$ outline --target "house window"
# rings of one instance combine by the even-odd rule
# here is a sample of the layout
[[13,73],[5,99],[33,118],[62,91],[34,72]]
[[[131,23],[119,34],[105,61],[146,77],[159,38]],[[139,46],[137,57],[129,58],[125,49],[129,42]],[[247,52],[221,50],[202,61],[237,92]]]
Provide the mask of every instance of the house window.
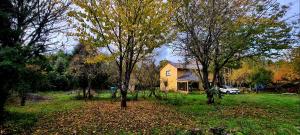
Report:
[[170,76],[171,74],[170,70],[167,70],[166,72],[166,76]]

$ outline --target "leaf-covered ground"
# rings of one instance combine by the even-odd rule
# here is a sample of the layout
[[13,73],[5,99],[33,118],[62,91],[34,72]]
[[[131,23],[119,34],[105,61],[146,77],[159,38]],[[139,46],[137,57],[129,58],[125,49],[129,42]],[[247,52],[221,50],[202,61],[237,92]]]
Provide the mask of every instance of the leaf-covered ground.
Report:
[[[52,98],[51,99],[39,102],[28,102],[23,108],[17,104],[8,104],[6,107],[8,114],[4,123],[0,128],[0,134],[60,134],[189,134],[196,130],[205,134],[212,134],[212,129],[217,129],[222,128],[228,133],[233,135],[238,134],[252,135],[259,134],[292,135],[300,134],[300,95],[295,95],[269,94],[268,93],[229,95],[225,95],[219,105],[206,105],[206,94],[194,93],[189,94],[169,93],[164,100],[158,100],[146,97],[141,94],[138,101],[128,101],[128,107],[125,111],[120,109],[120,102],[110,102],[110,92],[102,92],[98,93],[93,101],[75,100],[76,93],[68,92],[46,92],[38,94]],[[133,96],[129,94],[129,100]]]
[[155,102],[149,101],[132,101],[128,102],[128,108],[124,110],[125,109],[120,109],[120,105],[119,102],[100,101],[89,101],[81,108],[73,110],[51,114],[40,118],[36,124],[37,125],[33,130],[35,134],[110,134],[131,133],[135,134],[139,133],[146,134],[153,134],[157,133],[162,134],[175,134],[176,132],[185,131],[193,128],[195,124],[190,118],[184,115],[165,105],[162,105]]

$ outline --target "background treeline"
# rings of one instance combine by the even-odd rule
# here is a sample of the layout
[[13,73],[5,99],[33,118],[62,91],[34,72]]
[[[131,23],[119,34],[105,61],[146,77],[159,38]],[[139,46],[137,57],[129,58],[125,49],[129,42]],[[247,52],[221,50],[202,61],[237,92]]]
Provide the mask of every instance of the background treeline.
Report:
[[[88,75],[84,75],[83,73],[87,73],[88,67],[80,67],[80,63],[78,59],[78,50],[81,45],[77,45],[77,46],[73,52],[67,53],[61,50],[55,53],[46,55],[43,62],[43,67],[34,64],[27,66],[36,71],[32,75],[37,76],[33,78],[32,83],[33,88],[27,92],[48,91],[65,91],[75,89],[86,89],[88,86]],[[96,90],[108,90],[112,86],[117,86],[117,75],[116,68],[117,68],[113,62],[100,62],[96,64],[91,64],[95,66],[91,73],[95,76],[91,80],[91,89]],[[152,87],[159,87],[159,65],[155,64],[154,60],[150,59],[146,59],[140,64],[136,67],[133,74],[135,74],[132,79],[136,85],[136,89],[144,89]],[[87,62],[83,60],[81,64]]]
[[299,84],[300,76],[300,47],[295,48],[291,49],[286,53],[286,57],[275,61],[270,59],[261,58],[246,59],[240,62],[236,67],[232,68],[228,68],[224,70],[226,74],[225,73],[227,80],[227,84],[234,85],[240,87],[249,87],[263,90],[268,90],[274,92],[295,92],[299,89],[300,83]]

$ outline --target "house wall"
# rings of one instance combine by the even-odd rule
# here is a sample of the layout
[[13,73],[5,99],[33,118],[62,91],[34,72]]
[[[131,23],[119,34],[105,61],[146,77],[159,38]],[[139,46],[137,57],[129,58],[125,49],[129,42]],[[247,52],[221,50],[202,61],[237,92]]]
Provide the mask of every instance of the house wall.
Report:
[[[160,89],[163,90],[172,90],[177,91],[177,68],[171,65],[172,64],[168,64],[160,70]],[[170,71],[170,76],[166,76],[166,71],[170,70],[168,71]],[[167,83],[167,85],[165,88],[164,81],[168,82]]]

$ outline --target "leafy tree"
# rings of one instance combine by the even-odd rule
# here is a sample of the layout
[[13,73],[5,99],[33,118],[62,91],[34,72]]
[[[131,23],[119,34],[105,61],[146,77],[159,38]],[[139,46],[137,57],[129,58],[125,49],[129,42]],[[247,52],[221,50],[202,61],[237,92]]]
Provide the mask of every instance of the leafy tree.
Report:
[[169,63],[169,61],[167,60],[161,60],[159,63],[159,69],[163,68],[163,67]]
[[62,73],[66,72],[67,67],[69,63],[67,62],[69,62],[69,58],[68,58],[67,54],[61,55],[57,54],[59,55],[55,62],[53,67],[54,71],[58,72],[60,74],[64,74]]
[[72,81],[70,75],[67,71],[70,61],[71,57],[70,54],[68,54],[61,50],[59,50],[59,51],[53,54],[49,55],[47,59],[48,59],[51,69],[50,69],[47,71],[48,79],[51,91],[52,90],[67,90],[71,88],[71,85]]
[[[25,66],[29,65],[38,59],[40,59],[42,53],[44,53],[50,44],[51,35],[57,32],[63,28],[59,24],[63,19],[63,15],[66,10],[67,4],[58,1],[46,0],[5,0],[0,2],[0,16],[1,20],[0,25],[0,60],[1,96],[0,111],[3,112],[3,107],[8,95],[8,91],[13,89],[16,90],[21,89],[20,87],[25,86],[20,93],[21,96],[24,89],[27,89],[30,84],[24,84],[32,82],[27,80],[29,76],[28,75],[29,69]],[[34,80],[34,77],[29,78]]]
[[82,44],[78,44],[74,52],[77,54],[73,54],[73,57],[71,63],[70,62],[69,72],[80,81],[84,81],[87,83],[82,83],[80,84],[84,84],[80,86],[83,87],[83,95],[84,99],[88,98],[92,98],[91,91],[91,87],[93,80],[95,80],[98,74],[100,74],[102,66],[101,63],[98,62],[93,60],[92,62],[89,62],[89,58],[91,58],[95,57],[98,53],[96,49],[94,48],[89,48],[89,47]]
[[155,87],[159,86],[159,81],[160,83],[159,76],[159,67],[155,65],[155,61],[154,61],[153,57],[147,57],[149,58],[145,59],[139,63],[140,67],[139,65],[134,72],[134,73],[136,76],[137,81],[140,88],[141,89],[149,89],[151,92],[149,96],[155,95],[154,96],[156,97],[157,96],[155,92]]
[[294,48],[292,51],[292,64],[295,70],[298,74],[300,77],[300,47],[296,47],[298,48]]
[[[170,18],[173,12],[172,4],[169,2],[164,2],[161,0],[145,0],[141,1],[133,0],[122,1],[118,0],[73,0],[73,3],[77,6],[75,10],[68,13],[75,21],[75,26],[78,32],[72,35],[78,36],[83,44],[92,46],[105,47],[108,52],[109,52],[110,58],[114,59],[118,69],[118,84],[121,91],[121,106],[122,108],[126,107],[127,93],[132,72],[137,62],[141,60],[159,46],[166,42],[166,39],[170,32],[169,29],[172,23],[170,23]],[[105,59],[108,57],[99,57]],[[79,7],[82,10],[78,10]]]
[[255,70],[254,71],[251,75],[250,77],[251,81],[251,83],[252,85],[257,87],[257,86],[261,85],[265,86],[271,83],[272,81],[273,75],[272,71],[268,70],[264,68],[259,68]]
[[251,64],[248,62],[242,62],[242,64],[241,68],[237,69],[234,69],[230,75],[229,78],[230,81],[240,84],[245,83],[249,84],[250,82],[249,77],[250,79],[250,76],[252,73],[253,72]]
[[276,82],[292,81],[296,80],[300,78],[300,76],[295,69],[296,68],[290,68],[293,67],[293,63],[286,61],[279,61],[281,62],[277,62],[269,66],[270,70],[273,71],[274,74],[273,78],[273,82],[278,83]]
[[[217,84],[221,69],[229,63],[237,61],[243,58],[257,56],[269,56],[282,49],[287,48],[289,44],[293,41],[291,38],[291,28],[282,18],[285,14],[288,7],[286,6],[281,6],[274,0],[267,0],[263,1],[251,0],[244,1],[232,0],[211,0],[207,1],[189,0],[182,0],[178,9],[175,18],[177,28],[180,32],[178,35],[178,39],[175,43],[176,49],[181,52],[187,57],[194,60],[199,64],[201,64],[202,68],[197,68],[205,90],[207,91],[212,87]],[[213,95],[207,92],[208,103],[213,103]],[[211,84],[208,78],[209,74],[209,69],[212,69],[213,78]]]
[[0,2],[0,33],[0,82],[1,80],[0,87],[0,121],[4,120],[3,119],[4,109],[4,105],[8,97],[9,92],[13,87],[15,80],[14,78],[18,78],[18,76],[17,72],[20,66],[21,65],[17,64],[21,59],[18,56],[19,50],[14,48],[10,48],[16,46],[16,44],[14,41],[13,37],[15,36],[16,32],[15,30],[11,28],[13,15],[13,5],[12,5],[10,0],[4,0]]

